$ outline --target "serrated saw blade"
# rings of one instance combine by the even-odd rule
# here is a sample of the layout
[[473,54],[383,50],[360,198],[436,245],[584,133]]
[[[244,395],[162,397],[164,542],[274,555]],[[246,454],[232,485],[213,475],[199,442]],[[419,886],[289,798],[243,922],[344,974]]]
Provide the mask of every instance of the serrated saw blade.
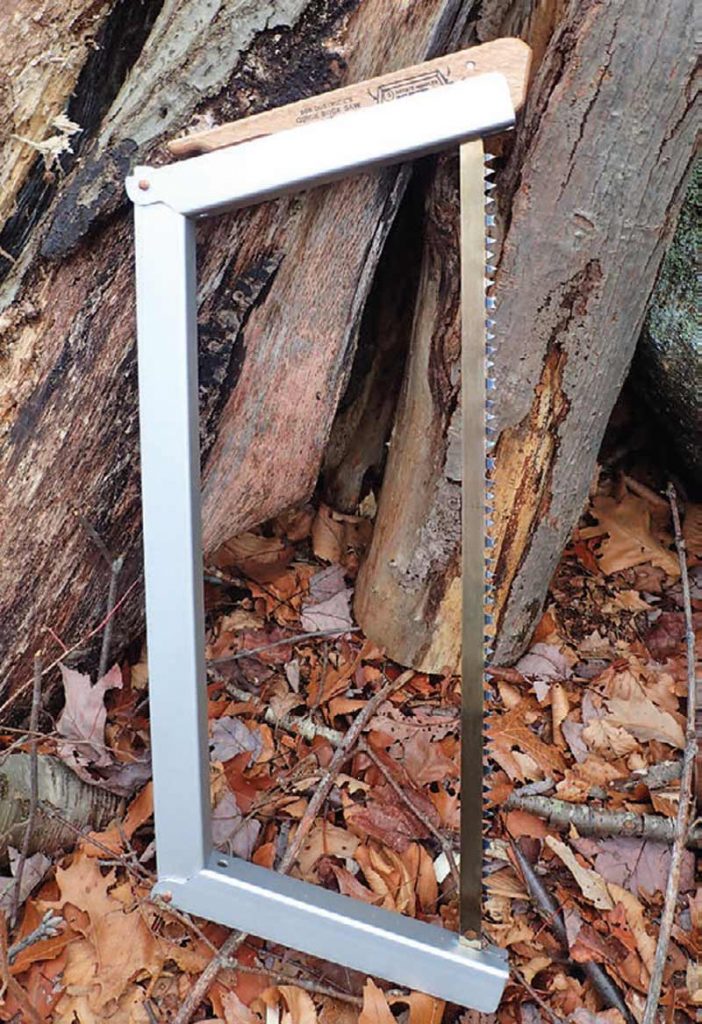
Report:
[[491,208],[491,182],[486,188],[486,159],[480,139],[460,147],[461,293],[462,349],[461,363],[463,456],[462,531],[462,661],[460,932],[468,941],[481,939],[483,856],[483,723],[484,669],[491,642],[491,577],[489,556],[492,497],[489,478],[492,467],[488,426],[494,391],[492,372],[492,336],[494,299],[489,293],[492,273],[489,230],[495,218],[485,210]]

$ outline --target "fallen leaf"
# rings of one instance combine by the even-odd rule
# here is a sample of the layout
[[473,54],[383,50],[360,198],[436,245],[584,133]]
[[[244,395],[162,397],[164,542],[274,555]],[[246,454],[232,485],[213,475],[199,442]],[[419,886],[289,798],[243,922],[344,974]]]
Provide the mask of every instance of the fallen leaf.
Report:
[[346,589],[335,594],[331,597],[316,604],[309,604],[304,606],[301,615],[302,626],[305,631],[312,632],[331,630],[337,630],[341,633],[353,627],[350,604],[351,590]]
[[684,748],[684,734],[682,726],[670,713],[660,709],[647,697],[637,694],[626,700],[618,698],[609,698],[606,703],[609,713],[604,720],[615,726],[621,726],[638,739],[642,741],[656,740],[680,749]]
[[615,906],[608,891],[606,883],[597,872],[582,866],[570,848],[560,840],[552,836],[546,836],[545,843],[562,861],[571,872],[583,894],[596,908],[603,910],[611,910]]
[[600,754],[607,759],[616,759],[627,755],[639,749],[639,745],[633,735],[625,729],[615,725],[605,717],[590,722],[582,731],[582,738],[590,749]]
[[[611,497],[598,495],[594,500],[590,511],[599,521],[600,527],[610,535],[602,543],[598,560],[600,568],[607,575],[646,563],[661,567],[670,576],[677,578],[680,571],[677,557],[652,534],[650,505],[637,495],[627,493],[620,502]],[[581,530],[581,536],[588,532]]]
[[225,1024],[262,1024],[262,1018],[249,1007],[244,1004],[236,993],[230,990],[224,993],[221,1000],[224,1014]]
[[218,549],[213,558],[213,563],[222,569],[234,567],[246,576],[259,583],[266,583],[281,575],[292,560],[295,553],[294,548],[279,537],[268,537],[249,531],[230,539]]
[[298,859],[298,867],[303,878],[309,881],[317,881],[314,870],[319,859],[324,856],[337,857],[344,860],[353,856],[359,844],[358,838],[348,831],[333,825],[324,823],[313,826],[303,844]]
[[212,760],[224,762],[244,752],[251,752],[256,759],[262,750],[262,742],[260,736],[250,730],[242,720],[234,716],[223,716],[213,721],[211,726],[210,755]]
[[639,954],[648,972],[652,971],[656,948],[656,940],[646,931],[646,917],[644,907],[633,893],[614,883],[608,883],[608,889],[611,897],[614,902],[623,906],[627,923],[634,937]]
[[543,680],[560,679],[570,678],[571,671],[567,660],[559,648],[551,644],[538,643],[533,645],[527,653],[520,658],[515,667],[521,674],[529,678],[535,678]]
[[[605,880],[624,888],[638,896],[640,891],[650,894],[665,891],[670,867],[671,853],[670,848],[662,844],[631,837],[617,837],[598,840],[598,851],[594,864],[595,868]],[[682,866],[680,892],[684,893],[694,888],[694,857],[691,851],[685,851]]]
[[364,985],[363,994],[363,1006],[359,1015],[358,1024],[397,1024],[384,994],[369,977]]
[[118,665],[114,665],[103,678],[92,684],[89,676],[60,664],[60,668],[65,696],[65,705],[57,721],[57,732],[67,741],[58,743],[58,756],[83,777],[85,766],[99,767],[113,765],[113,760],[105,746],[105,727],[107,715],[104,696],[112,689],[122,687],[122,676]]
[[234,794],[227,788],[221,795],[212,812],[212,841],[214,846],[224,852],[249,860],[261,828],[260,822],[253,818],[245,819],[240,810]]
[[282,1024],[317,1024],[317,1013],[311,997],[306,991],[293,985],[279,985],[278,991],[287,1005],[287,1013],[283,1015]]
[[[18,906],[22,905],[34,889],[43,879],[51,866],[51,860],[42,853],[38,852],[26,858],[23,870],[18,901]],[[20,857],[19,851],[9,846],[8,855],[12,878],[0,877],[0,911],[9,914],[13,901],[13,895],[15,887],[15,878]]]
[[312,525],[312,540],[313,552],[317,558],[334,563],[340,563],[344,552],[344,523],[334,518],[331,508],[321,503],[319,509]]

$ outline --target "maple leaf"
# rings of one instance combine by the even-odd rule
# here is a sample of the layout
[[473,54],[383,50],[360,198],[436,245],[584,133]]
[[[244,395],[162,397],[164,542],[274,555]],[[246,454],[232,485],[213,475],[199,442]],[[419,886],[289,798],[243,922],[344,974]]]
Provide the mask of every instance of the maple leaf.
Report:
[[598,559],[599,567],[607,575],[646,563],[661,567],[669,576],[678,577],[680,569],[677,557],[652,533],[650,507],[641,497],[627,493],[620,502],[609,496],[598,496],[594,499],[591,510],[593,515],[599,520],[600,528],[580,530],[580,536],[595,536],[598,529],[609,534],[608,538],[603,541]]

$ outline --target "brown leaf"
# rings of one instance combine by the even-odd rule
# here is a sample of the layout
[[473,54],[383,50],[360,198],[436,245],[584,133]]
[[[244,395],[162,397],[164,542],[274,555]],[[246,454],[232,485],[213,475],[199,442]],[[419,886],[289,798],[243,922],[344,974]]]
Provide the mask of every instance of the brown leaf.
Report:
[[565,843],[553,836],[546,836],[545,843],[562,861],[571,872],[586,899],[599,909],[604,910],[611,910],[615,906],[608,891],[606,883],[598,873],[581,865],[572,851]]
[[213,561],[220,569],[236,568],[244,575],[260,583],[265,583],[274,579],[282,573],[294,557],[294,548],[279,537],[266,537],[253,532],[246,532],[227,541],[215,554]]
[[641,694],[635,694],[630,699],[610,698],[607,702],[609,713],[604,720],[615,726],[621,726],[641,741],[657,740],[668,745],[682,749],[684,745],[684,732],[678,721],[668,712],[661,710],[649,699]]
[[609,536],[602,544],[598,561],[601,569],[606,575],[647,563],[661,567],[670,576],[676,578],[679,574],[678,558],[652,534],[650,507],[645,500],[628,492],[620,502],[609,496],[597,496],[594,500],[591,511]]
[[399,804],[390,804],[373,801],[365,805],[351,805],[345,809],[345,819],[348,826],[362,835],[378,839],[387,846],[399,853],[407,849],[410,840],[417,838],[426,838],[428,834],[426,827],[407,809]]
[[293,985],[280,985],[277,989],[287,1005],[288,1011],[282,1018],[282,1024],[317,1024],[317,1013],[311,997],[306,991]]
[[321,504],[312,526],[312,544],[314,553],[317,558],[334,563],[340,563],[344,552],[344,524],[333,516],[332,510],[328,506]]
[[445,1001],[420,992],[412,992],[409,997],[409,1024],[440,1024],[443,1016],[445,1005]]
[[359,843],[357,838],[345,829],[325,823],[313,826],[302,846],[298,859],[298,867],[303,878],[309,881],[317,881],[315,869],[317,863],[322,856],[337,857],[343,860],[354,856]]
[[122,687],[122,676],[118,665],[114,665],[103,678],[92,684],[89,676],[60,664],[60,669],[64,688],[65,705],[57,721],[57,732],[67,741],[58,743],[58,756],[80,774],[85,766],[111,766],[114,762],[105,746],[105,728],[107,713],[105,705],[105,695],[109,690]]
[[384,993],[379,989],[370,977],[366,982],[363,991],[363,1006],[358,1019],[358,1024],[395,1024],[395,1019],[391,1011]]

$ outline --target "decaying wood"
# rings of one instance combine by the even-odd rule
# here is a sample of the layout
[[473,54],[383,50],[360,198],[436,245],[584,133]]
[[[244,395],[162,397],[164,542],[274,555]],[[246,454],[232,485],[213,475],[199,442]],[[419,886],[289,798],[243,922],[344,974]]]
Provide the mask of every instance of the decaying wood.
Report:
[[316,98],[300,100],[251,117],[188,135],[168,143],[168,149],[176,156],[183,157],[211,151],[310,122],[333,117],[338,113],[370,106],[438,84],[460,81],[472,76],[490,72],[500,73],[507,79],[514,108],[519,110],[524,102],[530,62],[530,51],[523,41],[516,39],[500,39],[483,45],[430,60],[326,93],[323,100]]
[[[38,851],[49,854],[72,847],[75,840],[70,826],[99,830],[105,827],[118,813],[122,805],[121,799],[113,794],[83,782],[58,759],[44,754],[37,756],[39,811],[27,847],[28,855]],[[6,861],[8,846],[20,847],[31,808],[31,791],[32,758],[28,753],[14,753],[7,756],[0,765],[0,860]],[[42,804],[56,807],[66,821],[66,825],[42,812]]]
[[[543,54],[507,164],[497,176],[501,248],[497,270],[496,412],[499,434],[495,480],[495,577],[498,611],[496,661],[511,662],[527,644],[561,550],[583,506],[605,426],[631,360],[652,286],[681,200],[695,145],[694,49],[689,35],[690,0],[667,0],[641,33],[641,11],[621,0],[610,3],[570,3]],[[419,290],[410,355],[373,544],[356,595],[357,614],[396,661],[437,670],[457,662],[461,630],[444,628],[455,611],[443,582],[439,601],[433,600],[439,567],[458,564],[458,537],[438,524],[457,521],[445,483],[452,464],[446,433],[439,433],[433,453],[427,457],[425,429],[447,421],[456,401],[455,386],[434,393],[432,415],[425,409],[427,355],[456,304],[457,275],[429,315],[430,294]],[[427,657],[426,639],[444,631],[453,638],[432,664]],[[429,610],[420,624],[404,614],[408,606]]]
[[[458,0],[432,0],[419,6],[387,5],[378,0],[339,0],[321,5],[303,0],[227,7],[213,20],[207,0],[164,0],[144,46],[131,54],[133,68],[100,118],[85,128],[81,161],[56,182],[57,195],[41,221],[17,247],[0,295],[3,342],[0,371],[3,446],[0,458],[0,678],[11,688],[31,678],[31,652],[46,625],[69,645],[99,619],[109,575],[72,513],[76,509],[90,521],[110,549],[126,553],[121,579],[124,593],[140,571],[140,549],[131,225],[122,180],[132,161],[162,160],[161,139],[185,128],[194,117],[226,120],[423,60],[444,50],[466,14]],[[200,231],[199,298],[205,534],[207,548],[309,495],[313,489],[336,407],[347,379],[362,313],[383,245],[408,179],[408,169],[390,169],[211,222]],[[142,618],[137,592],[120,613],[114,645],[135,634]],[[144,18],[142,5],[114,4],[107,20],[114,18]]]

